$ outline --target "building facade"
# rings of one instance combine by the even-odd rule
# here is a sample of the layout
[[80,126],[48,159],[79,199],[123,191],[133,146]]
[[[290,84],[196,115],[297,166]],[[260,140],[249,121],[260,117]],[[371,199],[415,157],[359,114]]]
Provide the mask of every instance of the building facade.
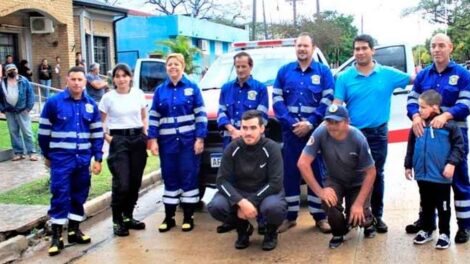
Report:
[[231,43],[238,41],[245,41],[249,39],[249,34],[248,30],[223,25],[200,19],[184,16],[150,16],[131,14],[126,18],[116,23],[118,32],[117,37],[118,61],[127,63],[133,67],[137,58],[148,58],[157,51],[167,51],[166,47],[160,44],[159,41],[176,38],[178,36],[185,36],[189,38],[194,46],[196,46],[202,51],[202,55],[195,57],[195,64],[201,68],[208,67],[220,54],[225,53],[229,50]]
[[[65,83],[66,69],[75,65],[75,52],[82,52],[83,56],[87,63],[98,61],[104,70],[111,68],[115,62],[115,43],[114,38],[115,34],[114,27],[116,20],[127,15],[127,10],[105,5],[95,0],[11,0],[0,3],[0,62],[4,64],[6,55],[13,55],[16,64],[24,59],[29,62],[29,66],[33,71],[33,81],[37,82],[37,69],[43,58],[48,60],[51,66],[55,67],[55,58],[60,55],[61,61],[61,83]],[[52,86],[57,86],[58,82],[54,81]]]

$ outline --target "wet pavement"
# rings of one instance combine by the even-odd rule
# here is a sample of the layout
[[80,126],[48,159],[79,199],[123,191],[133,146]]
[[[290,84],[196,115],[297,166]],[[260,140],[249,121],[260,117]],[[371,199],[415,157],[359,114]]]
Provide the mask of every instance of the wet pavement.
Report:
[[[405,180],[402,167],[405,150],[405,144],[390,144],[389,149],[389,156],[386,168],[385,222],[389,225],[389,233],[379,234],[373,239],[365,239],[361,230],[356,229],[351,231],[343,245],[333,250],[328,248],[329,235],[322,234],[314,227],[314,223],[304,206],[301,210],[297,226],[284,233],[280,234],[278,247],[274,251],[266,252],[261,250],[262,237],[254,234],[251,239],[251,246],[244,250],[236,250],[233,246],[237,233],[217,234],[215,230],[218,223],[209,216],[206,211],[195,213],[195,229],[188,233],[181,231],[182,213],[177,213],[177,227],[166,233],[158,233],[157,226],[165,217],[161,201],[163,186],[157,186],[140,198],[136,218],[145,220],[148,229],[142,231],[131,231],[130,237],[120,238],[112,236],[111,218],[109,210],[87,221],[83,226],[83,230],[92,236],[91,245],[67,247],[58,257],[47,257],[48,242],[44,241],[29,250],[19,263],[97,263],[101,262],[112,263],[274,263],[467,263],[470,258],[470,243],[459,245],[452,244],[449,249],[440,251],[433,248],[438,234],[434,234],[435,241],[421,246],[412,245],[413,235],[407,235],[404,230],[405,225],[414,221],[417,216],[419,196],[416,183]],[[454,211],[451,224],[452,240],[457,230]],[[204,201],[209,201],[213,191],[208,189]]]

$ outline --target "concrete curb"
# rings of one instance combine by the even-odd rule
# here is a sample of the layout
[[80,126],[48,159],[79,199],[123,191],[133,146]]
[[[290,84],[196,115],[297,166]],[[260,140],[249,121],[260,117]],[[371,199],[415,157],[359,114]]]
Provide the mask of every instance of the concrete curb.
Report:
[[[5,263],[13,261],[19,258],[23,251],[27,249],[29,244],[34,244],[33,240],[45,234],[44,228],[34,233],[27,236],[19,235],[0,243],[0,263]],[[95,216],[108,208],[111,202],[111,191],[109,191],[85,203],[85,214],[89,217]],[[141,188],[139,192],[139,197],[145,193],[155,184],[161,182],[161,170],[159,169],[158,171],[149,173],[143,177]],[[47,219],[47,215],[37,220],[45,218]]]
[[26,250],[28,247],[28,241],[26,237],[22,235],[19,235],[7,240],[0,243],[0,261],[1,263],[5,263],[13,261],[17,259],[21,256],[22,252]]

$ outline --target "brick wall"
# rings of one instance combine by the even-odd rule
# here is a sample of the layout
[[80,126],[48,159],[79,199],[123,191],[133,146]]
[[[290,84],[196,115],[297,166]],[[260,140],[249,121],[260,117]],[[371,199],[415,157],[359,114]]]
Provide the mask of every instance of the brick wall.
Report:
[[[0,23],[5,23],[11,25],[18,25],[29,28],[29,20],[24,18],[27,12],[40,10],[40,13],[54,21],[55,32],[51,34],[31,34],[32,46],[32,59],[30,62],[30,66],[34,72],[34,80],[37,80],[37,68],[42,58],[46,58],[53,67],[55,64],[55,57],[60,55],[62,68],[61,79],[62,87],[65,83],[66,70],[70,67],[74,65],[74,52],[72,51],[75,41],[74,36],[72,0],[8,0],[1,3],[0,8]],[[57,85],[56,81],[53,85]]]

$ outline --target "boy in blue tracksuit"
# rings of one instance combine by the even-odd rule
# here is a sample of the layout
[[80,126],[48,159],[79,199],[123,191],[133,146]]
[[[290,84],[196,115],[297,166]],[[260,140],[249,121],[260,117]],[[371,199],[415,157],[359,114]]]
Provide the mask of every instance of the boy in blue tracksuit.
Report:
[[410,131],[406,156],[405,161],[405,175],[408,180],[412,180],[414,169],[414,176],[418,183],[421,202],[422,200],[422,215],[423,219],[422,228],[418,233],[414,239],[414,244],[424,244],[432,240],[432,234],[435,224],[434,212],[437,208],[439,219],[439,237],[435,247],[438,249],[445,249],[449,247],[450,243],[450,228],[449,224],[451,215],[450,210],[450,191],[454,174],[455,168],[462,160],[464,155],[464,142],[460,129],[454,121],[448,121],[446,125],[440,129],[433,129],[430,123],[435,116],[439,115],[441,111],[439,107],[442,100],[441,94],[433,90],[429,90],[419,95],[419,113],[424,122],[424,135],[417,138],[411,129]]

